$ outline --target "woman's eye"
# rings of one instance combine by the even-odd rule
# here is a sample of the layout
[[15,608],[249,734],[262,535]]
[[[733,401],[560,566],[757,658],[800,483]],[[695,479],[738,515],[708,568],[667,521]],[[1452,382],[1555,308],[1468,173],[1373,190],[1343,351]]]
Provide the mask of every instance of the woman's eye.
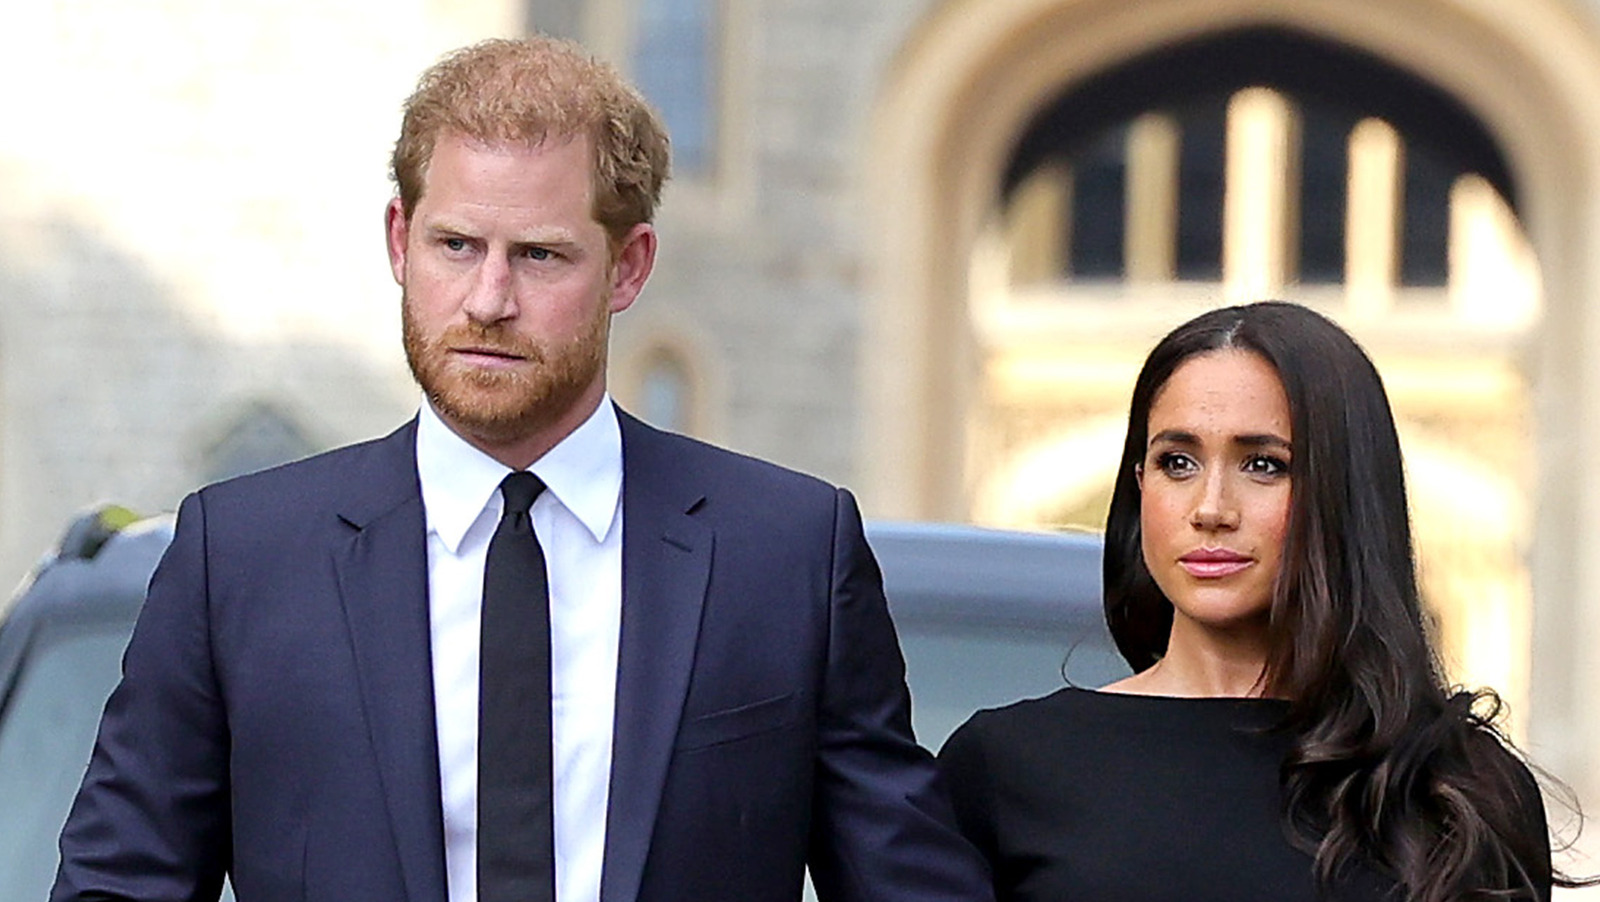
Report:
[[1287,461],[1270,455],[1256,455],[1249,458],[1245,463],[1245,471],[1252,475],[1268,477],[1274,477],[1288,474],[1289,468]]
[[1190,475],[1198,470],[1198,463],[1189,455],[1177,452],[1167,452],[1158,456],[1156,460],[1156,466],[1160,471],[1173,478],[1180,478]]

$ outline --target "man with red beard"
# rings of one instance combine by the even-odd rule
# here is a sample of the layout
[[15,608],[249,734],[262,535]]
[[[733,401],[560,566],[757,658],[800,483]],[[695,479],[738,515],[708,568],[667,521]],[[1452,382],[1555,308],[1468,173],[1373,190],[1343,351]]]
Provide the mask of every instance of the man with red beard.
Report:
[[955,831],[927,755],[912,739],[902,660],[852,496],[819,481],[648,427],[614,407],[605,389],[609,318],[632,305],[650,275],[658,245],[651,221],[668,166],[667,139],[653,111],[613,72],[570,44],[540,39],[486,42],[454,53],[428,71],[408,103],[392,166],[399,192],[386,211],[388,253],[402,298],[405,355],[427,399],[417,418],[388,437],[203,489],[183,502],[173,543],[154,577],[80,793],[62,836],[62,863],[52,900],[215,900],[227,876],[240,902],[786,902],[798,899],[807,865],[823,902],[952,902],[991,899],[981,862]]

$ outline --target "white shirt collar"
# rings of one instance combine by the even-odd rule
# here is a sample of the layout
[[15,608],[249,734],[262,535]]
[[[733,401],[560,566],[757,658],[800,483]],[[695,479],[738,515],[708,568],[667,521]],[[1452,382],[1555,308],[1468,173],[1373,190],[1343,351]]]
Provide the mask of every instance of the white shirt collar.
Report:
[[[416,455],[427,526],[455,554],[468,530],[487,507],[499,508],[498,486],[510,469],[467,442],[444,423],[430,404],[424,403],[419,414]],[[621,435],[615,409],[607,392],[589,418],[527,469],[545,482],[547,492],[582,522],[597,542],[604,540],[616,517],[623,476]]]

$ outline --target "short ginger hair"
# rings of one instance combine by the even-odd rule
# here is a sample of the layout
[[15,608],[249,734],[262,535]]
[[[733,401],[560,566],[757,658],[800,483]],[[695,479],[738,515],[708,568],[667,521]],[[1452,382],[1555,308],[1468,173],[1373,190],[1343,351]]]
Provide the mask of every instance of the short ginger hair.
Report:
[[393,153],[390,170],[407,220],[423,194],[426,171],[440,136],[448,131],[488,145],[522,144],[536,146],[544,141],[589,136],[593,147],[594,216],[617,246],[634,225],[651,221],[670,168],[669,138],[657,112],[611,67],[572,42],[536,35],[521,39],[490,39],[453,51],[423,73],[415,91],[405,103],[401,134]]

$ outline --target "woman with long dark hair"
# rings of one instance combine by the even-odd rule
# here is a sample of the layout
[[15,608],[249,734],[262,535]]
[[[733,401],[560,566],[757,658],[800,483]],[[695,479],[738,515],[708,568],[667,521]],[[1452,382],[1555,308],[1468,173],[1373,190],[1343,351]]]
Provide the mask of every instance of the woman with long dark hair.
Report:
[[1105,537],[1104,588],[1107,623],[1134,675],[1097,692],[1073,688],[975,716],[949,739],[939,759],[964,832],[989,858],[1000,902],[1039,900],[1441,902],[1487,899],[1548,899],[1554,878],[1539,786],[1494,727],[1497,696],[1449,690],[1425,632],[1416,577],[1399,440],[1380,377],[1360,347],[1332,321],[1295,304],[1269,302],[1211,311],[1175,329],[1153,349],[1137,379]]

